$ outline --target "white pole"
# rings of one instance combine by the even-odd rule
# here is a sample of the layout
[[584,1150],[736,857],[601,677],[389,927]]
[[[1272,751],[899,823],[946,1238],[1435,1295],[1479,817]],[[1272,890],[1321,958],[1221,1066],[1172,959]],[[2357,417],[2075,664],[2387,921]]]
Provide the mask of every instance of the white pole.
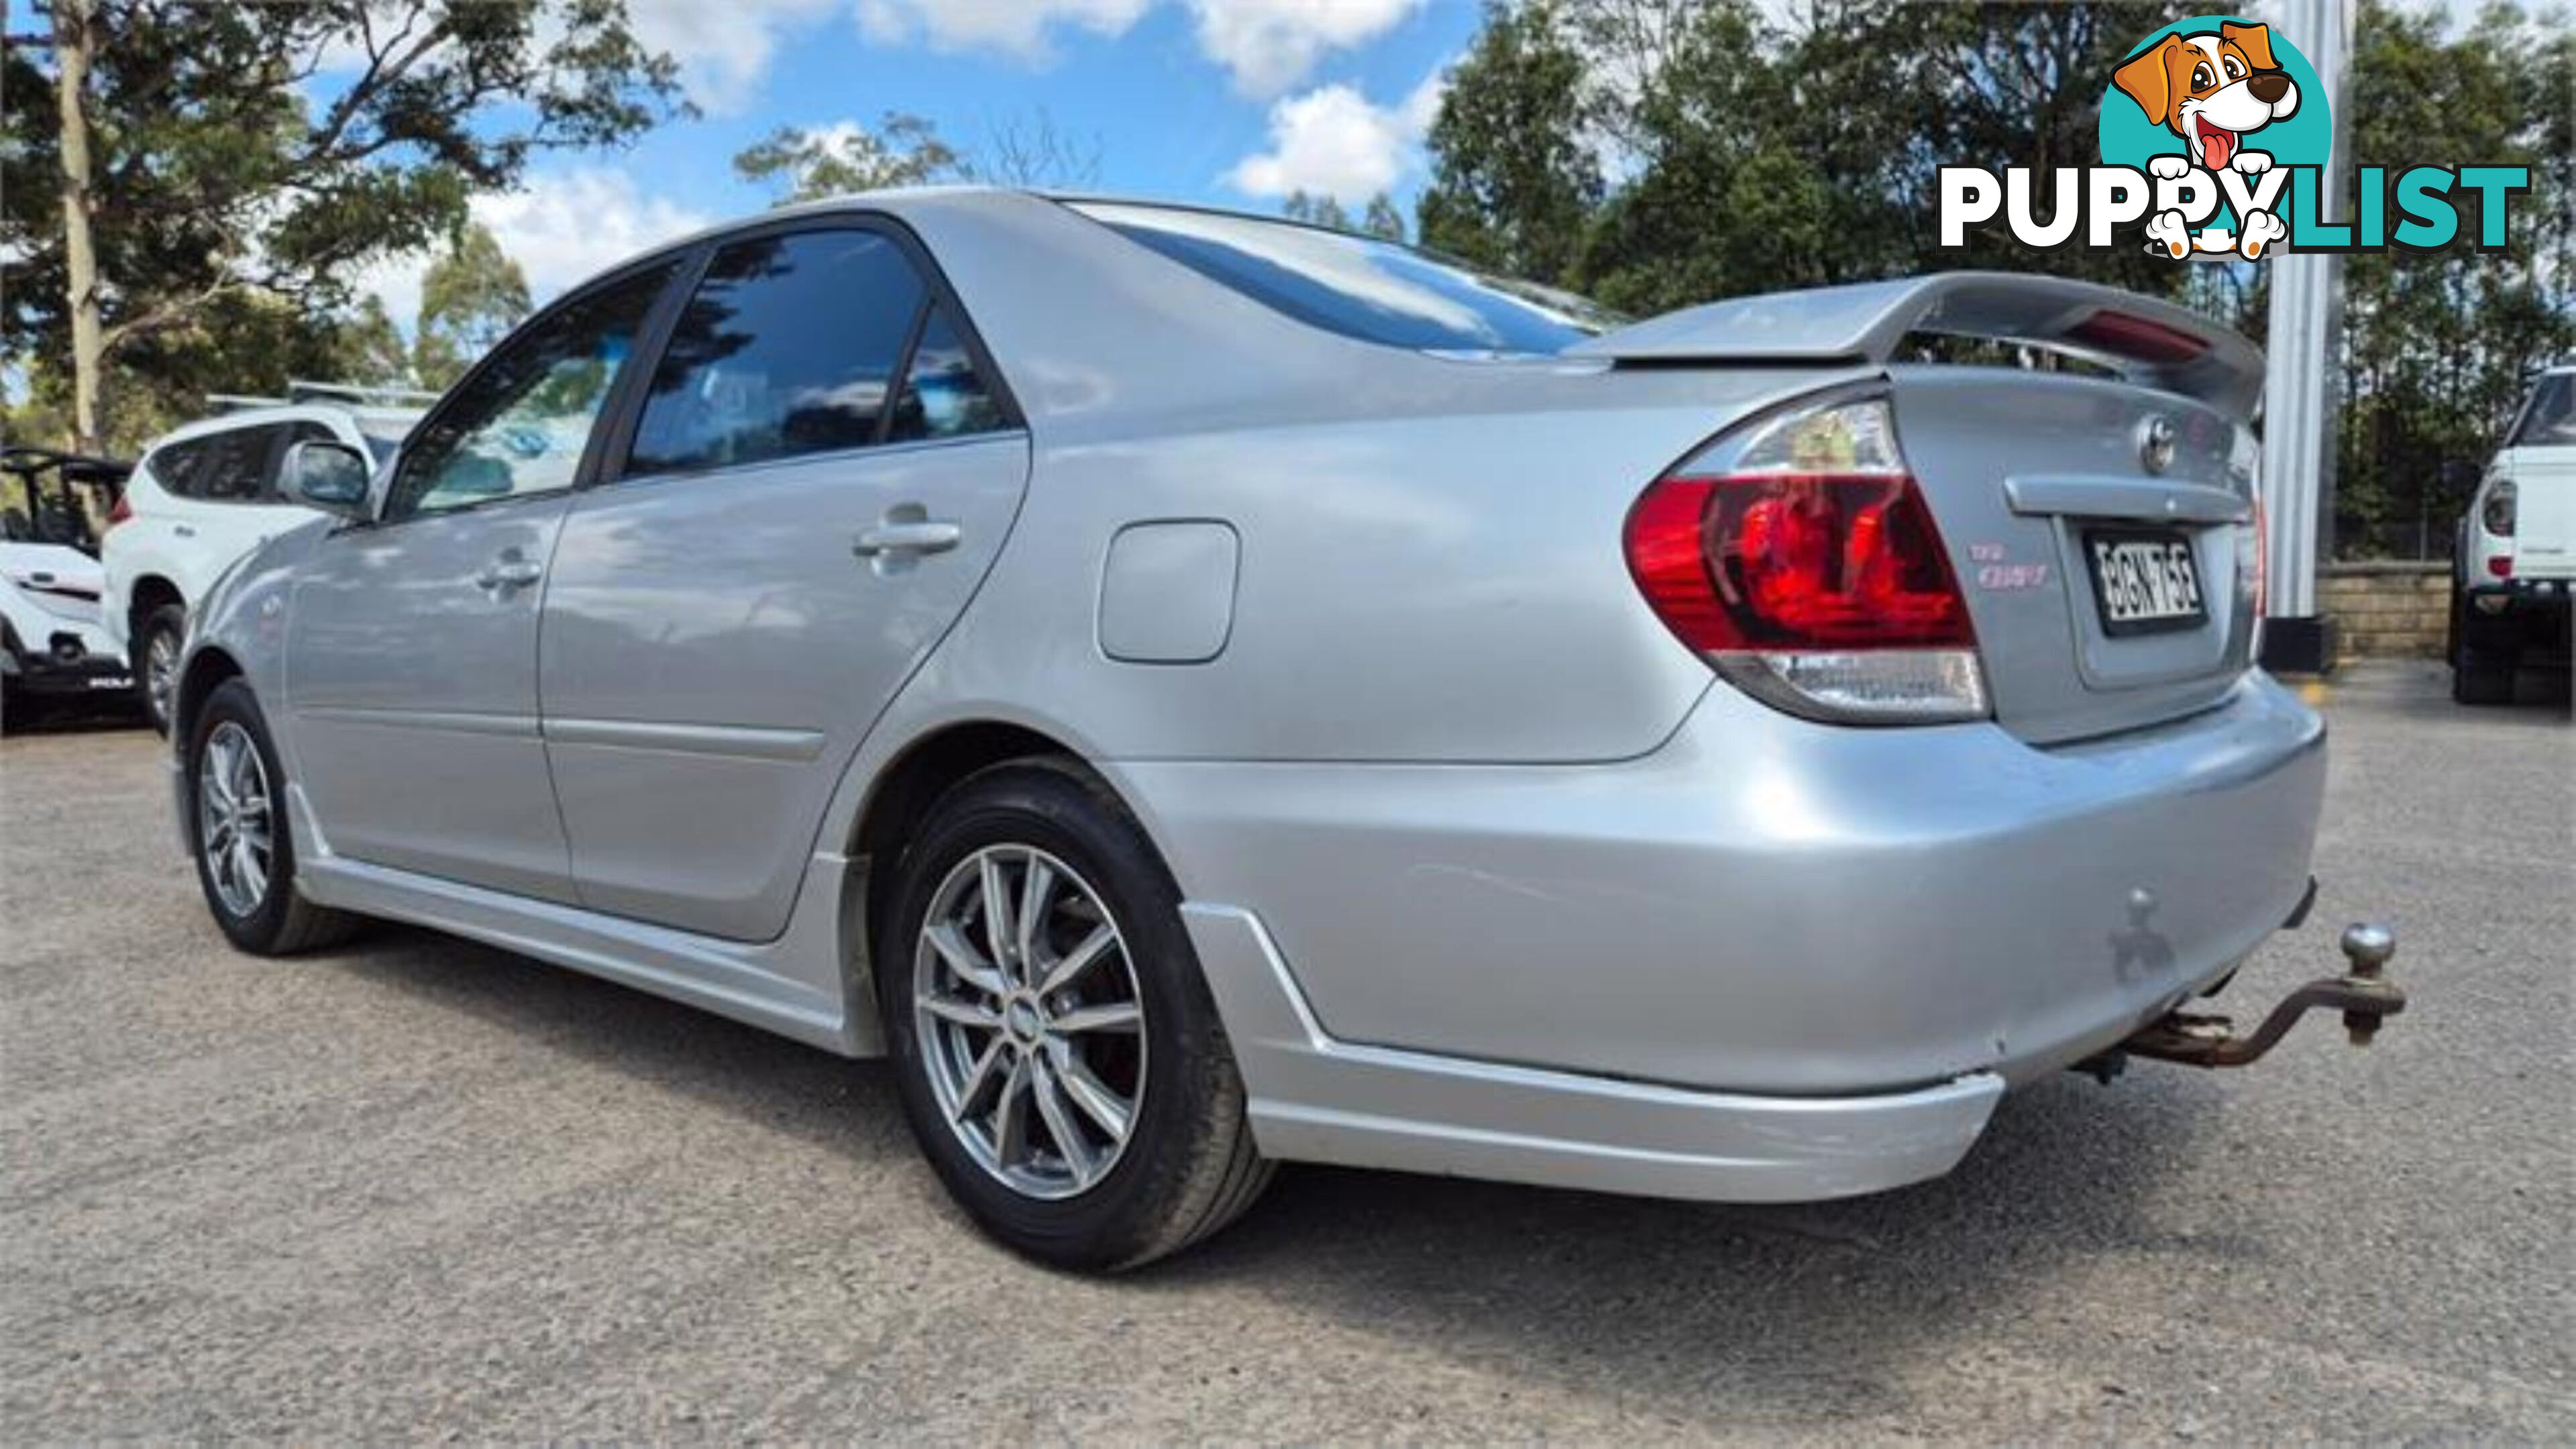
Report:
[[[2340,258],[2334,253],[2277,252],[2270,261],[2268,360],[2261,488],[2270,533],[2267,552],[2268,610],[2263,661],[2274,670],[2319,673],[2329,661],[2332,646],[2316,609],[2316,569],[2330,539],[2337,401],[2335,394]],[[2341,179],[2347,167],[2343,102],[2355,20],[2350,0],[2280,0],[2280,33],[2304,53],[2316,71],[2335,129],[2318,192],[2324,215],[2309,221],[2349,218]]]

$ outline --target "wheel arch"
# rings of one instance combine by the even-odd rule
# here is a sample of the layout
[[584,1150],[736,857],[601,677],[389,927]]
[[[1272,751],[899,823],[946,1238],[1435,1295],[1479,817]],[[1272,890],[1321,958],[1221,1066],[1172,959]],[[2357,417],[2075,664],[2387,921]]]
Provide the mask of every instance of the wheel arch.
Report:
[[206,699],[225,681],[244,676],[246,672],[240,662],[221,646],[208,645],[196,651],[183,666],[180,682],[171,709],[171,739],[184,742],[194,730],[194,723]]
[[128,637],[139,645],[142,624],[154,612],[163,606],[176,605],[185,610],[185,597],[174,581],[156,570],[142,574],[135,579],[129,591],[127,614],[129,629]]
[[914,838],[941,796],[974,773],[1021,760],[1045,760],[1081,775],[1112,797],[1136,819],[1167,869],[1170,863],[1144,814],[1080,748],[1059,734],[1036,725],[989,717],[946,720],[905,743],[872,776],[844,843],[852,864],[844,894],[842,958],[847,1007],[854,1022],[876,1023],[872,960],[887,912],[893,909],[896,872],[905,845]]

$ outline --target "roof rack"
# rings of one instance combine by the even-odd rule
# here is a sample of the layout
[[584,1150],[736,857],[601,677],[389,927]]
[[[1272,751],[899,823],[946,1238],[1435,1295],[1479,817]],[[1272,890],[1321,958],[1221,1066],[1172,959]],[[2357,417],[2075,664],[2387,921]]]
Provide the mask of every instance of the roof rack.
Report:
[[312,402],[334,403],[354,407],[398,408],[422,408],[437,400],[439,393],[422,389],[290,379],[283,397],[236,394],[207,394],[206,402],[218,411],[235,411],[247,408],[281,406]]

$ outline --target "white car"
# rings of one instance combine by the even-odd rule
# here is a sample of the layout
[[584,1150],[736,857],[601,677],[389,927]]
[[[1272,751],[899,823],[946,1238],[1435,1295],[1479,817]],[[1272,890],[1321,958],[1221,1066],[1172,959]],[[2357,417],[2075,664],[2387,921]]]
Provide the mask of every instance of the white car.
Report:
[[2530,667],[2569,667],[2571,596],[2576,596],[2576,364],[2563,364],[2544,371],[2529,392],[2463,519],[2455,557],[2452,649],[2454,698],[2465,705],[2511,702],[2517,670]]
[[[92,522],[125,472],[124,464],[35,448],[12,448],[0,454],[0,474],[16,486],[0,499],[0,715],[12,719],[45,701],[120,699],[131,694],[133,679],[124,654],[100,625],[102,579]],[[92,488],[105,488],[107,494],[82,495]]]
[[415,411],[315,403],[254,407],[181,427],[155,442],[135,469],[104,539],[102,557],[106,577],[105,622],[118,650],[142,679],[144,703],[154,728],[167,732],[171,681],[190,614],[209,588],[232,564],[270,538],[322,515],[283,496],[275,484],[288,447],[302,441],[334,442],[379,457],[390,454],[417,416]]

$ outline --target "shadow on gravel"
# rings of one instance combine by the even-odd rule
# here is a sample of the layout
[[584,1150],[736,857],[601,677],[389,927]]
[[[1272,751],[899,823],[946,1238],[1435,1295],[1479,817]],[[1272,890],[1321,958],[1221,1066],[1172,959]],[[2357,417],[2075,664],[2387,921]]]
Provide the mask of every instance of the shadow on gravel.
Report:
[[[1958,1326],[2045,1314],[2044,1297],[2089,1260],[2118,1255],[2187,1254],[2203,1273],[2248,1255],[2213,1212],[2211,1230],[2160,1242],[2138,1210],[2162,1168],[2199,1153],[2222,1089],[2203,1077],[2145,1066],[2110,1088],[2069,1075],[2013,1095],[1967,1161],[1950,1178],[1867,1199],[1776,1208],[1684,1204],[1405,1175],[1291,1166],[1245,1220],[1195,1250],[1101,1290],[1148,1299],[1222,1285],[1467,1363],[1493,1359],[1694,1429],[1819,1425],[1905,1408],[1898,1366],[1942,1351]],[[535,1038],[649,1084],[843,1152],[918,1167],[883,1064],[854,1063],[646,995],[432,932],[386,925],[320,962]],[[969,1254],[972,1228],[919,1170],[923,1200],[940,1202]]]
[[129,704],[95,705],[80,701],[69,704],[47,703],[33,706],[13,700],[0,720],[0,735],[12,738],[32,736],[124,732],[149,729],[139,706]]
[[1416,1345],[1436,1343],[1461,1362],[1504,1359],[1699,1432],[1823,1425],[1909,1409],[1900,1366],[1942,1353],[1945,1342],[1993,1342],[1994,1333],[1956,1336],[1957,1328],[2039,1314],[2066,1275],[2103,1256],[2189,1252],[2205,1274],[2256,1251],[2221,1228],[2160,1243],[2137,1211],[2163,1164],[2188,1160],[2217,1101],[2211,1081],[2148,1069],[2111,1088],[2070,1077],[2037,1085],[2006,1100],[1983,1141],[1951,1177],[1870,1198],[1792,1206],[1698,1205],[1344,1170],[1292,1169],[1242,1224],[1149,1277],[1156,1291],[1184,1291],[1197,1282],[1261,1279],[1269,1296]]

